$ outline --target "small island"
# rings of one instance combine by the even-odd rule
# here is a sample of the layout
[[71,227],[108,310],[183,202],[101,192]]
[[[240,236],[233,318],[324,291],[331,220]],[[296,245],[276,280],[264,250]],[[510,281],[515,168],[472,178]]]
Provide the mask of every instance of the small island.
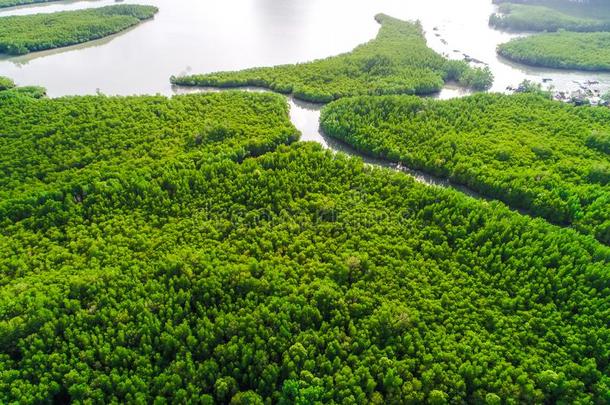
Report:
[[592,33],[566,32],[547,33],[514,39],[506,43],[499,45],[497,50],[500,55],[508,59],[521,63],[534,66],[564,69],[572,69],[592,71],[610,71],[610,32],[598,32]]
[[99,8],[43,14],[4,17],[0,18],[0,53],[11,55],[22,55],[31,52],[40,51],[74,45],[109,36],[136,25],[143,21],[151,18],[157,13],[158,9],[152,6],[132,5],[115,5]]

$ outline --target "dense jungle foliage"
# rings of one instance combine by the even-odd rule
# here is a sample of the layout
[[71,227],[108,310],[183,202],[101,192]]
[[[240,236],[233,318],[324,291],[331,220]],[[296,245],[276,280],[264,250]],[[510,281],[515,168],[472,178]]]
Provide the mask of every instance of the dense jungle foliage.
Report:
[[562,30],[586,32],[601,31],[610,31],[610,7],[604,7],[602,12],[590,17],[575,15],[559,9],[538,5],[517,4],[505,3],[500,5],[497,13],[491,15],[490,20],[491,25],[498,28],[519,31],[546,31],[551,32]]
[[268,88],[281,93],[292,94],[298,99],[316,102],[327,102],[346,96],[373,94],[429,94],[439,91],[447,80],[455,80],[465,86],[477,89],[485,89],[491,86],[493,79],[489,69],[475,69],[470,67],[464,61],[449,61],[428,47],[420,24],[402,21],[385,15],[379,15],[375,17],[381,25],[377,38],[365,44],[359,46],[349,53],[307,63],[260,68],[255,68],[234,72],[222,72],[171,78],[172,83],[179,85],[225,87],[256,86]]
[[322,111],[321,126],[328,135],[344,141],[361,151],[437,175],[467,186],[487,196],[499,199],[514,207],[519,208],[558,224],[570,225],[584,233],[591,234],[604,243],[610,244],[610,157],[608,153],[610,142],[610,110],[603,108],[579,108],[535,95],[525,94],[519,95],[482,94],[448,101],[426,100],[410,96],[364,97],[336,101]]
[[594,70],[610,70],[610,32],[587,33],[565,32],[539,34],[515,39],[498,46],[498,53],[506,58],[529,65],[565,69]]
[[33,4],[39,3],[43,3],[59,1],[60,0],[0,0],[0,8],[17,6]]
[[138,24],[143,20],[152,18],[158,9],[152,6],[130,5],[114,5],[99,8],[42,14],[0,17],[0,53],[16,55],[77,44],[105,37],[116,33]]
[[0,225],[0,402],[229,403],[233,404],[292,403],[503,403],[606,403],[609,399],[610,250],[589,237],[511,212],[501,204],[474,200],[454,191],[425,186],[403,174],[367,167],[359,160],[325,151],[315,144],[292,143],[297,133],[289,121],[286,101],[274,94],[225,93],[174,97],[74,97],[36,100],[15,95],[0,103],[1,194]]

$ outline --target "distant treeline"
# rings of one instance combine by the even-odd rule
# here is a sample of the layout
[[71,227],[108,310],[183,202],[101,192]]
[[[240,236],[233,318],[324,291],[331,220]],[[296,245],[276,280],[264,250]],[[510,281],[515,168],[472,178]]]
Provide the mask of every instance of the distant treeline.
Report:
[[114,5],[99,8],[43,14],[4,17],[0,18],[0,53],[16,55],[77,44],[108,36],[126,29],[154,16],[158,9],[152,6],[130,5]]
[[500,5],[498,13],[490,15],[490,24],[497,28],[515,31],[546,31],[551,32],[562,30],[585,32],[605,31],[610,30],[610,15],[604,14],[599,15],[595,18],[575,15],[559,10],[544,6],[532,5],[512,4],[509,3]]
[[0,8],[17,6],[24,5],[40,3],[55,2],[60,0],[0,0]]
[[565,5],[575,6],[598,5],[607,4],[607,0],[492,0],[492,4],[516,3],[525,4],[530,4],[537,5],[541,4],[546,5],[560,6]]

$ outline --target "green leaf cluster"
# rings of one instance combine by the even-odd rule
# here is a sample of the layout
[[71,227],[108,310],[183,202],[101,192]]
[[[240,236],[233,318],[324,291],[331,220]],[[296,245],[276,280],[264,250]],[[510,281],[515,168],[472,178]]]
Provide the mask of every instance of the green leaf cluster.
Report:
[[173,84],[188,86],[234,87],[249,86],[265,87],[278,92],[292,95],[298,99],[315,102],[328,102],[345,96],[393,94],[428,94],[438,92],[447,80],[454,80],[465,86],[480,90],[490,87],[493,80],[490,69],[474,69],[462,61],[449,61],[428,47],[420,24],[403,21],[381,14],[375,17],[381,25],[377,38],[359,46],[349,53],[301,64],[247,69],[235,72],[223,72],[170,78]]
[[15,84],[13,80],[7,77],[1,76],[0,77],[0,91],[3,91],[11,89],[15,87]]
[[12,97],[17,95],[30,97],[37,98],[41,98],[46,96],[46,89],[42,87],[38,86],[17,86],[12,79],[6,77],[0,76],[0,102],[8,97]]
[[519,208],[558,224],[569,225],[584,233],[591,234],[604,243],[610,244],[610,157],[608,153],[608,133],[610,129],[610,110],[603,108],[579,108],[550,100],[535,94],[506,95],[496,94],[481,94],[447,101],[427,100],[409,96],[363,97],[336,101],[322,111],[321,126],[328,135],[344,141],[361,151],[437,175],[467,186],[486,196],[504,201],[512,207]]

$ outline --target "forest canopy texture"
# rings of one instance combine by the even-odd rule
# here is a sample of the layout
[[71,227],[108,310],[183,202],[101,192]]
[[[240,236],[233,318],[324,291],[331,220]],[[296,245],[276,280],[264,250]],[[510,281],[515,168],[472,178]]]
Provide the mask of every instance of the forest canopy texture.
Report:
[[0,54],[19,55],[31,52],[62,47],[81,43],[105,37],[124,30],[154,16],[158,9],[152,6],[130,5],[114,5],[98,8],[42,14],[0,17]]
[[558,224],[569,225],[584,233],[591,234],[604,243],[610,243],[610,110],[603,108],[580,108],[528,94],[516,95],[481,94],[447,101],[427,100],[411,96],[364,97],[336,101],[328,106],[322,112],[321,125],[326,134],[344,141],[368,154],[404,164],[465,185],[487,196],[499,199],[514,207],[519,208]]
[[411,94],[428,94],[440,91],[446,81],[452,80],[457,81],[464,86],[480,90],[491,87],[493,79],[489,69],[476,69],[461,61],[449,61],[428,47],[420,24],[403,21],[381,14],[375,17],[381,25],[377,38],[357,47],[349,53],[301,64],[249,69],[233,72],[222,72],[171,78],[173,84],[189,86],[233,87],[248,86],[264,87],[281,93],[292,94],[297,99],[316,102],[328,102],[342,97],[369,94],[373,95],[402,93]]
[[[609,249],[594,239],[508,210],[503,204],[478,201],[457,192],[418,184],[405,174],[370,168],[359,160],[322,150],[319,145],[295,142],[298,133],[289,120],[287,102],[275,94],[229,93],[173,97],[70,97],[48,100],[0,93],[0,268],[0,403],[78,402],[159,403],[421,403],[469,402],[488,403],[607,403],[610,387],[608,355],[610,348]],[[465,100],[479,106],[470,117],[456,118],[475,128],[495,102],[512,104],[495,95]],[[402,127],[402,104],[420,108],[413,98],[379,98],[392,109],[378,109]],[[568,113],[571,121],[600,119],[544,104],[551,112],[549,126]],[[348,101],[363,112],[378,110],[377,102],[358,99]],[[509,110],[498,126],[510,124],[519,117]],[[428,106],[434,112],[460,107],[441,103]],[[515,104],[542,102],[515,97]]]

